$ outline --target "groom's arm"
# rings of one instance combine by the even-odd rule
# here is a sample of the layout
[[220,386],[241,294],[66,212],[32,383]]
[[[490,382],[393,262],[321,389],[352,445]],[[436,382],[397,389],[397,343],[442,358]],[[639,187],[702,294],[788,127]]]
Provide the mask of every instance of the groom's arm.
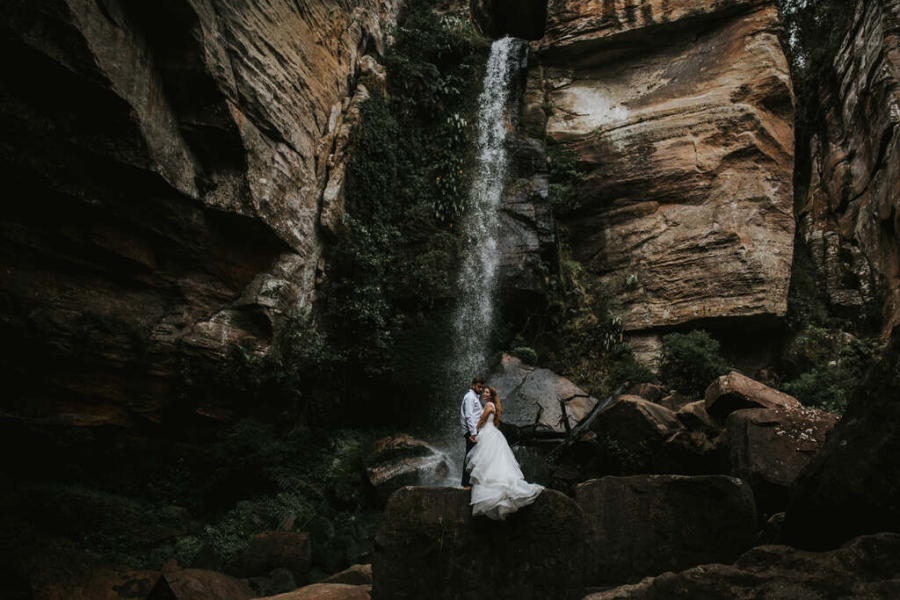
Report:
[[477,435],[477,420],[475,416],[474,407],[472,399],[467,396],[464,402],[466,423],[470,437]]

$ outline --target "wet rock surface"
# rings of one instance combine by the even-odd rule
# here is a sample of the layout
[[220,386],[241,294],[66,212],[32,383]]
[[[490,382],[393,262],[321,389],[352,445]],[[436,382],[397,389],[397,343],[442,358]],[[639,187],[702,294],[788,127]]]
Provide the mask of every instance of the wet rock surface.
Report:
[[443,481],[450,473],[449,459],[446,455],[427,443],[404,434],[381,438],[376,442],[367,463],[365,472],[369,484],[375,489],[378,501],[383,504],[396,490],[409,485],[434,485]]
[[642,577],[710,562],[730,563],[752,546],[757,536],[755,508],[751,488],[739,479],[723,476],[707,476],[695,477],[649,475],[629,477],[609,477],[584,483],[577,487],[576,500],[584,511],[588,524],[588,570],[593,585],[638,581]]
[[391,497],[375,538],[376,550],[372,566],[374,581],[372,597],[378,599],[432,598],[437,599],[474,599],[487,597],[516,599],[563,598],[579,597],[585,582],[583,565],[585,520],[582,511],[574,501],[556,491],[545,490],[533,504],[510,516],[505,522],[473,517],[467,491],[445,488],[402,488]]

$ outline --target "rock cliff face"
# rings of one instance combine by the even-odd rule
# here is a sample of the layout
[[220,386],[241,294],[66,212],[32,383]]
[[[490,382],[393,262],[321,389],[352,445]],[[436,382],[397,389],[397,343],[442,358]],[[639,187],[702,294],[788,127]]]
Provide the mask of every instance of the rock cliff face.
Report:
[[613,290],[631,275],[631,284],[621,291],[625,329],[637,337],[668,327],[693,325],[711,319],[755,318],[771,321],[785,314],[793,247],[794,221],[792,208],[793,136],[793,95],[787,62],[778,39],[779,21],[775,2],[740,0],[704,2],[694,0],[630,2],[553,0],[549,4],[546,36],[534,45],[537,65],[531,70],[525,111],[527,126],[575,150],[586,175],[576,186],[576,199],[560,219],[568,230],[573,254],[602,286]]
[[851,28],[834,61],[838,81],[834,88],[823,82],[824,123],[819,135],[813,137],[811,145],[812,172],[809,190],[798,206],[801,233],[807,243],[830,304],[837,308],[853,308],[878,299],[880,291],[886,294],[883,307],[886,334],[900,322],[900,141],[900,2],[895,0],[860,3]]
[[321,271],[322,233],[340,217],[343,149],[350,116],[366,89],[356,85],[357,73],[373,63],[365,55],[383,50],[385,27],[394,20],[398,2],[391,0],[275,0],[263,3],[240,0],[174,0],[150,4],[125,0],[54,0],[39,3],[15,0],[4,5],[2,48],[8,60],[0,89],[0,119],[4,131],[0,159],[8,201],[0,233],[0,325],[4,342],[4,379],[14,384],[9,412],[22,416],[91,425],[132,423],[137,419],[157,420],[164,405],[173,399],[172,382],[189,358],[194,365],[220,360],[234,342],[251,341],[264,350],[291,310],[311,303]]

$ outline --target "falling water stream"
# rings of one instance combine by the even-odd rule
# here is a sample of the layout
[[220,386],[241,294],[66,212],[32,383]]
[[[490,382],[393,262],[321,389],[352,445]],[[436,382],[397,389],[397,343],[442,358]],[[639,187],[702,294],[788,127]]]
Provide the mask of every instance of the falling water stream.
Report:
[[475,374],[483,372],[486,366],[489,340],[492,332],[498,269],[500,261],[498,233],[499,229],[498,211],[507,171],[506,139],[509,130],[506,110],[510,94],[512,67],[517,54],[514,49],[522,41],[506,37],[493,42],[484,78],[483,89],[478,100],[478,139],[476,171],[470,192],[469,207],[463,223],[466,237],[458,283],[460,294],[454,322],[454,345],[451,372],[460,379],[459,383],[464,388]]
[[461,224],[466,233],[458,284],[459,296],[454,320],[453,343],[448,361],[448,390],[453,390],[442,418],[446,434],[442,445],[453,463],[453,471],[446,483],[458,485],[459,466],[465,449],[459,432],[459,405],[472,377],[485,372],[494,322],[495,300],[500,259],[499,228],[499,208],[508,168],[506,143],[509,130],[507,108],[511,91],[511,81],[520,56],[519,49],[523,41],[506,37],[493,42],[487,65],[482,90],[478,98],[477,139],[477,162],[471,187],[468,208]]

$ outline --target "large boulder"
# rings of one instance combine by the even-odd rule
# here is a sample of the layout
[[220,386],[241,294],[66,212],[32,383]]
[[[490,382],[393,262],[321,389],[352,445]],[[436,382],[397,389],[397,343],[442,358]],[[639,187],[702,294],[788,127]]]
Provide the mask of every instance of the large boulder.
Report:
[[[264,597],[268,600],[369,600],[371,596],[371,585],[353,585],[337,583],[320,583],[303,587],[287,593]],[[262,597],[255,600],[264,600]]]
[[662,406],[639,397],[626,395],[618,398],[601,412],[591,425],[591,431],[595,434],[599,452],[615,472],[625,474],[653,472],[660,453],[668,440],[684,429],[674,412]]
[[320,583],[329,583],[353,585],[371,585],[373,580],[372,575],[372,567],[368,564],[358,564],[350,567],[338,573],[336,573],[321,581]]
[[793,96],[789,66],[779,38],[779,15],[775,3],[756,0],[652,0],[621,2],[590,0],[553,0],[548,3],[547,34],[534,45],[536,49],[529,107],[544,107],[545,135],[576,152],[584,175],[573,184],[574,206],[558,218],[568,230],[573,257],[585,264],[586,280],[609,289],[631,275],[635,284],[618,292],[626,332],[644,332],[711,319],[754,319],[771,322],[785,314],[793,253]]
[[247,546],[239,552],[225,569],[229,574],[239,577],[251,577],[265,575],[276,569],[283,568],[290,570],[296,582],[306,581],[312,558],[312,544],[308,533],[277,531],[256,534]]
[[[669,409],[639,397],[626,395],[619,397],[597,414],[588,430],[584,431],[551,462],[551,480],[554,487],[571,493],[576,485],[587,480],[612,475],[631,475],[644,473],[673,472],[695,473],[699,470],[679,463],[696,463],[679,450],[672,451],[673,445],[678,445],[680,435],[688,433]],[[703,467],[699,472],[708,472]]]
[[761,516],[766,517],[786,509],[792,483],[825,444],[827,434],[837,424],[837,417],[830,413],[803,407],[765,410],[753,409],[738,410],[730,414],[727,421],[725,440],[732,474],[748,482],[752,486]]
[[443,482],[450,472],[449,457],[428,443],[405,434],[399,434],[380,439],[375,443],[368,459],[365,471],[367,480],[375,490],[377,499],[382,505],[396,490],[409,485],[435,485]]
[[497,389],[503,404],[504,411],[502,420],[505,431],[509,431],[515,436],[560,435],[575,427],[597,405],[597,400],[569,380],[558,375],[548,369],[531,367],[512,355],[503,355],[499,365],[489,378],[487,384]]
[[6,587],[10,582],[10,572],[2,573],[3,581],[0,585],[0,598],[14,600],[19,599],[52,600],[65,598],[67,600],[123,600],[123,598],[147,598],[162,573],[155,571],[140,571],[122,567],[111,567],[97,568],[75,573],[71,572],[71,563],[62,568],[53,570],[57,572],[49,577],[35,577],[30,586],[23,582],[22,590],[12,590]]
[[897,465],[900,452],[900,327],[894,333],[890,346],[881,360],[868,375],[853,397],[841,421],[829,435],[824,447],[795,481],[783,534],[787,543],[808,547],[832,547],[854,536],[881,531],[900,532],[900,470]]
[[900,597],[900,582],[897,578],[897,565],[900,560],[900,535],[880,534],[856,539],[838,550],[821,553],[808,552],[781,545],[756,547],[745,554],[733,565],[715,564],[702,565],[679,573],[667,573],[641,582],[586,596],[584,600],[661,600],[671,598],[701,598],[705,600],[807,600],[886,599]]
[[437,600],[487,598],[529,600],[579,597],[585,583],[584,558],[586,524],[583,513],[576,503],[561,493],[549,489],[544,491],[533,505],[525,507],[504,521],[495,521],[482,517],[473,519],[469,492],[448,488],[408,488],[397,491],[390,499],[375,538],[376,549],[373,565],[373,598],[396,600],[427,598]]
[[697,477],[648,475],[629,477],[609,477],[584,483],[577,487],[576,500],[583,510],[588,523],[587,569],[593,584],[623,583],[675,569],[680,569],[711,562],[731,562],[752,546],[757,535],[755,506],[751,489],[745,482],[727,476],[701,476]]
[[765,385],[737,372],[733,372],[720,377],[707,388],[705,395],[705,407],[708,414],[723,423],[731,412],[746,408],[761,408],[772,409],[776,408],[793,409],[798,409],[802,406],[795,398]]
[[255,596],[250,586],[245,580],[237,579],[221,573],[197,569],[183,569],[164,572],[158,580],[146,600],[249,600]]

